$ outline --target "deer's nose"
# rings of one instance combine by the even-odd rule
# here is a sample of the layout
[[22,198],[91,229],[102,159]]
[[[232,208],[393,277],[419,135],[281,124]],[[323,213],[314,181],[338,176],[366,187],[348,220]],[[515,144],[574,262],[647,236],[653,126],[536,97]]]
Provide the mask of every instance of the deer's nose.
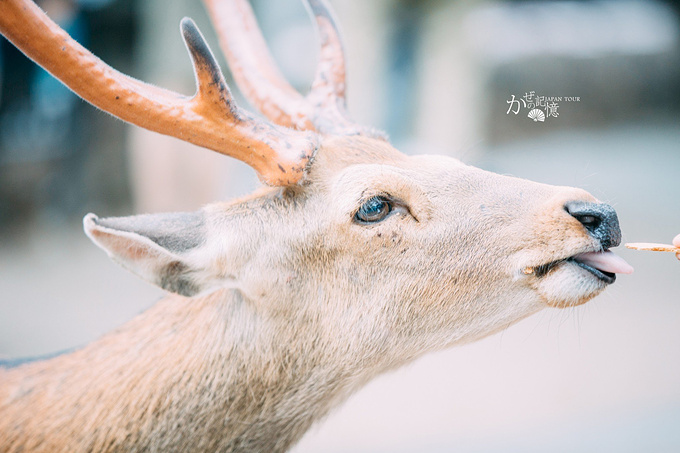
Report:
[[604,203],[598,203],[579,201],[571,201],[566,203],[564,207],[567,212],[576,219],[584,226],[591,236],[598,240],[604,249],[618,246],[621,241],[621,233],[618,218],[616,212],[612,206]]

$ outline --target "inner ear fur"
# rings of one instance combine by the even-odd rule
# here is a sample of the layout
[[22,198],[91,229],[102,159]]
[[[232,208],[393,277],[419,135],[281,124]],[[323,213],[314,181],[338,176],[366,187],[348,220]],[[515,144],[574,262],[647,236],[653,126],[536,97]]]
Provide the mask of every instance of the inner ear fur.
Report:
[[201,277],[206,275],[200,261],[195,259],[196,252],[204,245],[206,240],[205,217],[202,211],[187,213],[148,214],[128,217],[99,218],[93,214],[88,214],[84,219],[84,228],[87,235],[115,261],[135,274],[167,291],[186,296],[193,296],[205,290],[207,285]]

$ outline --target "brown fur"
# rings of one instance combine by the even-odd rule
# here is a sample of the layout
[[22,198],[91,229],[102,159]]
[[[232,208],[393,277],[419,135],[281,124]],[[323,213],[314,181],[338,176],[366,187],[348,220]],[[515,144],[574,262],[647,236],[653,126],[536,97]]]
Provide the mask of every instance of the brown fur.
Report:
[[[173,294],[118,329],[77,352],[0,371],[0,452],[281,452],[287,450],[317,420],[376,375],[409,362],[430,351],[476,340],[500,330],[546,306],[562,307],[584,303],[605,288],[603,281],[564,259],[603,247],[565,208],[567,202],[593,202],[594,198],[581,190],[548,186],[485,172],[440,155],[408,157],[395,150],[374,131],[352,123],[344,113],[344,66],[339,37],[330,13],[323,2],[310,2],[323,41],[319,68],[310,94],[303,99],[271,70],[247,3],[207,3],[225,37],[236,30],[228,58],[240,53],[260,59],[246,68],[236,56],[236,79],[245,79],[245,92],[275,124],[315,129],[305,133],[252,119],[234,104],[211,54],[191,20],[181,24],[196,70],[198,93],[191,100],[134,80],[112,70],[68,37],[31,2],[0,0],[0,32],[88,101],[123,119],[239,158],[256,169],[264,181],[289,187],[264,189],[241,199],[207,206],[199,212],[101,219],[91,214],[84,218],[85,233],[117,263]],[[362,205],[378,196],[390,202],[391,214],[379,222],[362,222],[355,217]],[[523,269],[550,264],[540,275],[523,273]]]
[[[582,190],[550,186],[485,172],[444,156],[405,156],[380,140],[356,137],[326,137],[303,186],[264,190],[237,201],[204,207],[206,226],[202,244],[187,251],[166,250],[138,234],[105,227],[105,221],[86,219],[86,232],[117,261],[158,285],[168,262],[181,263],[181,278],[189,279],[199,293],[190,299],[173,294],[111,334],[74,353],[12,369],[0,369],[0,452],[146,451],[163,452],[278,452],[287,450],[317,420],[377,374],[402,365],[430,351],[475,340],[500,330],[546,306],[567,306],[586,302],[606,286],[583,270],[564,264],[542,277],[522,274],[523,269],[600,248],[579,222],[563,209],[566,201],[594,199]],[[354,222],[354,213],[367,197],[383,193],[398,201],[393,214],[379,223],[364,225]]]

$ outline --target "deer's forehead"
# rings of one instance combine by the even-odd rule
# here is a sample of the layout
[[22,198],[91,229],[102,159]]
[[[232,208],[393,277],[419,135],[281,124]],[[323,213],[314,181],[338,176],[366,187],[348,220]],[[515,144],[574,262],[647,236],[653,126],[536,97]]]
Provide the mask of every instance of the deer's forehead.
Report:
[[394,148],[387,141],[359,136],[326,136],[323,140],[320,148],[310,169],[309,176],[311,180],[325,180],[331,178],[333,174],[337,173],[352,165],[363,164],[386,164],[399,165],[407,161],[408,157]]
[[334,197],[341,193],[354,194],[354,199],[360,194],[378,194],[382,192],[397,196],[415,196],[419,193],[425,196],[429,194],[435,197],[447,197],[481,186],[492,183],[493,174],[463,164],[458,160],[445,156],[407,156],[402,154],[398,160],[392,159],[358,160],[342,168],[337,169],[335,173],[326,175],[326,180],[322,182]]
[[469,168],[458,160],[447,156],[435,155],[425,155],[409,156],[396,149],[387,142],[382,140],[358,136],[336,136],[325,138],[312,166],[309,173],[309,180],[320,185],[324,185],[339,178],[351,179],[356,174],[356,179],[363,178],[367,185],[375,179],[380,180],[390,169],[410,178],[415,182],[419,180],[434,182],[455,179]]
[[216,203],[207,207],[208,211],[231,217],[250,217],[253,211],[263,207],[272,208],[266,211],[285,211],[320,202],[326,212],[331,205],[339,215],[346,215],[356,210],[358,205],[372,196],[387,194],[406,202],[411,209],[422,210],[421,215],[429,217],[427,211],[440,210],[448,206],[458,211],[471,203],[485,203],[504,204],[518,194],[534,191],[526,184],[538,184],[499,175],[466,165],[454,158],[438,155],[423,155],[409,156],[400,152],[384,141],[358,136],[338,136],[326,138],[308,173],[307,183],[291,188],[264,187],[252,194],[229,202]]

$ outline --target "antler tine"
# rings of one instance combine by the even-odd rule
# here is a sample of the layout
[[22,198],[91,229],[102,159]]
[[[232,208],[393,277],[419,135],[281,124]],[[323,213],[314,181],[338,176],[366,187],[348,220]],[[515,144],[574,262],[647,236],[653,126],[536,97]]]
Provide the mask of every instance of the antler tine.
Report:
[[268,49],[248,0],[204,0],[217,30],[221,46],[226,56],[235,79],[244,94],[263,114],[276,123],[302,130],[315,130],[322,133],[359,134],[382,137],[380,133],[353,123],[347,115],[345,93],[345,63],[342,42],[339,31],[328,3],[324,0],[306,0],[306,5],[314,18],[321,43],[320,57],[312,87],[306,98],[299,94],[282,76]]
[[333,13],[327,1],[323,0],[305,0],[305,4],[315,20],[317,30],[320,40],[320,51],[319,62],[310,94],[316,91],[327,91],[344,109],[346,102],[345,92],[346,82],[346,65],[341,34]]
[[24,0],[1,0],[0,5],[0,32],[30,58],[47,70],[85,100],[123,120],[150,130],[181,139],[239,159],[252,166],[266,183],[274,185],[288,185],[297,183],[303,176],[305,167],[318,147],[317,138],[313,135],[290,130],[257,120],[236,105],[213,55],[192,20],[184,19],[181,24],[182,34],[193,62],[198,91],[192,98],[138,81],[111,68],[75,41],[32,2]]
[[315,130],[308,117],[306,104],[303,97],[284,79],[271,55],[257,23],[252,8],[247,0],[205,0],[204,2],[212,19],[218,35],[220,45],[228,61],[231,72],[243,95],[269,119],[278,124],[302,130]]
[[306,97],[307,102],[312,105],[317,114],[314,120],[318,131],[333,130],[341,130],[346,134],[356,134],[372,136],[378,138],[384,138],[382,133],[373,129],[358,125],[350,120],[346,108],[346,62],[342,37],[333,12],[327,0],[305,0],[306,5],[314,19],[320,42],[319,60],[314,80],[310,91]]

